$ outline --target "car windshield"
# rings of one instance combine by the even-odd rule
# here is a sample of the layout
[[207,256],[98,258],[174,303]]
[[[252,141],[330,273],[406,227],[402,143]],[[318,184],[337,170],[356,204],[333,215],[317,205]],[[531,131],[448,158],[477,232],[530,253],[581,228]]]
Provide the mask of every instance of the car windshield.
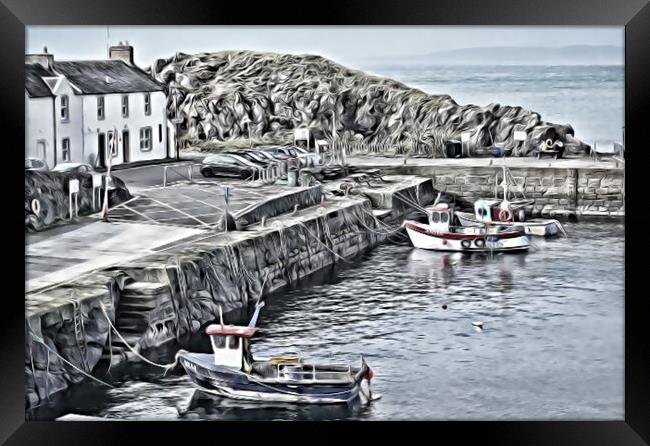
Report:
[[232,164],[233,163],[237,163],[236,159],[230,156],[226,155],[212,155],[205,158],[203,162],[211,163],[209,162],[222,163],[228,163]]
[[44,164],[42,161],[34,159],[30,159],[25,161],[25,167],[28,168],[41,168],[45,165]]

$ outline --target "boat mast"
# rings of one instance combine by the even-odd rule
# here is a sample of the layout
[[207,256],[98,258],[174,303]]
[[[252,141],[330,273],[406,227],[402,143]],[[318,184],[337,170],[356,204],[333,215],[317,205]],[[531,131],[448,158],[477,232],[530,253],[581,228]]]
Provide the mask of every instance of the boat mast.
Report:
[[503,199],[504,201],[508,201],[508,188],[507,173],[505,164],[505,160],[504,163],[502,167],[503,177],[502,185],[503,191]]

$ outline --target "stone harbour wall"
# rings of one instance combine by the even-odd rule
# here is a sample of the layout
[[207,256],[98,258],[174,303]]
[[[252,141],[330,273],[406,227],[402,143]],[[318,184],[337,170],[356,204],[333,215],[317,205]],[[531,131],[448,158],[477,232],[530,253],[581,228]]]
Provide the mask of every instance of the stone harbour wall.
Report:
[[[32,408],[46,402],[53,395],[87,378],[77,368],[93,375],[102,356],[109,357],[112,365],[138,359],[115,334],[109,335],[110,327],[100,303],[105,307],[109,318],[132,347],[146,357],[155,357],[157,348],[174,341],[181,343],[219,317],[219,306],[225,312],[245,309],[259,298],[344,259],[356,256],[387,238],[386,229],[373,217],[371,202],[367,197],[328,198],[323,204],[272,219],[262,226],[258,224],[241,231],[214,234],[104,270],[26,298],[26,407]],[[432,181],[422,181],[395,188],[412,199],[418,197],[426,205],[433,197]],[[384,220],[385,224],[396,225],[411,208],[393,200],[392,209]]]
[[[521,186],[526,198],[534,200],[534,204],[525,209],[531,217],[572,215],[587,216],[623,217],[625,213],[625,182],[623,169],[557,168],[521,168],[511,167],[509,169],[518,187]],[[498,175],[498,182],[502,180],[502,170],[497,167],[467,167],[447,166],[443,167],[425,166],[400,166],[399,171],[406,174],[413,174],[432,178],[435,190],[452,194],[460,203],[468,205],[480,198],[493,198],[495,193],[495,176]],[[517,188],[517,197],[521,199],[521,194]]]

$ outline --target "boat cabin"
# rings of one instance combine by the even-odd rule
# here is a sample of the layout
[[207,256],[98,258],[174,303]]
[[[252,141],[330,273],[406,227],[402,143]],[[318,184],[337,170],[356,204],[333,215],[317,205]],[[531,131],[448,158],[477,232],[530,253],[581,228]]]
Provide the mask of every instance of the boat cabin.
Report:
[[454,215],[453,214],[453,209],[448,206],[447,204],[443,203],[444,204],[439,204],[429,208],[427,208],[428,213],[429,225],[434,231],[448,231],[449,227],[452,223]]
[[241,370],[251,369],[252,364],[252,355],[250,351],[250,339],[256,332],[258,328],[252,327],[213,324],[207,327],[206,334],[209,335],[213,351],[215,365],[231,367]]
[[501,202],[497,200],[477,200],[474,205],[475,209],[475,216],[478,221],[485,222],[494,222],[501,221],[499,216],[502,209],[501,210],[500,204]]

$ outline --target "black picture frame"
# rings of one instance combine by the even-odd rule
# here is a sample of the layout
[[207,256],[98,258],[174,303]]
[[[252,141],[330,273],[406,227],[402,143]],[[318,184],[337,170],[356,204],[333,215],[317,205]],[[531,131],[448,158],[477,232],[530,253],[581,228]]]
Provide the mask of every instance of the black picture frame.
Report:
[[[631,212],[626,216],[625,341],[625,420],[600,421],[450,422],[410,423],[406,426],[387,423],[352,424],[362,434],[380,437],[390,430],[413,442],[418,438],[437,440],[443,435],[455,443],[471,440],[489,444],[608,444],[647,444],[650,438],[650,335],[644,310],[647,294],[642,283],[644,262],[632,257],[634,249],[643,249],[643,209],[631,209],[630,203],[643,203],[643,168],[648,159],[644,138],[650,91],[650,5],[647,0],[517,1],[448,0],[435,2],[413,1],[353,1],[340,3],[270,2],[258,4],[252,2],[192,1],[181,2],[144,0],[136,3],[124,0],[94,1],[70,0],[2,0],[0,7],[1,59],[0,82],[3,92],[1,106],[4,154],[9,169],[0,176],[10,188],[4,193],[6,240],[12,247],[11,255],[4,255],[11,269],[6,280],[1,343],[3,364],[0,370],[2,413],[0,420],[0,440],[9,444],[132,444],[139,433],[146,442],[172,441],[176,433],[186,433],[185,441],[199,441],[195,435],[203,434],[215,441],[225,441],[224,432],[235,434],[234,441],[250,442],[256,431],[260,438],[281,438],[286,429],[297,435],[292,441],[307,441],[314,438],[337,440],[335,432],[341,427],[316,423],[287,428],[285,423],[268,423],[260,430],[237,423],[182,423],[147,422],[143,423],[66,423],[25,421],[24,380],[24,336],[21,315],[24,310],[20,284],[15,279],[23,270],[17,256],[25,253],[18,234],[25,231],[17,210],[20,205],[22,180],[18,175],[24,144],[24,100],[19,93],[24,87],[25,25],[233,25],[560,25],[591,26],[602,25],[625,26],[625,115],[627,158],[626,208]],[[636,281],[641,285],[638,292],[632,291]]]

